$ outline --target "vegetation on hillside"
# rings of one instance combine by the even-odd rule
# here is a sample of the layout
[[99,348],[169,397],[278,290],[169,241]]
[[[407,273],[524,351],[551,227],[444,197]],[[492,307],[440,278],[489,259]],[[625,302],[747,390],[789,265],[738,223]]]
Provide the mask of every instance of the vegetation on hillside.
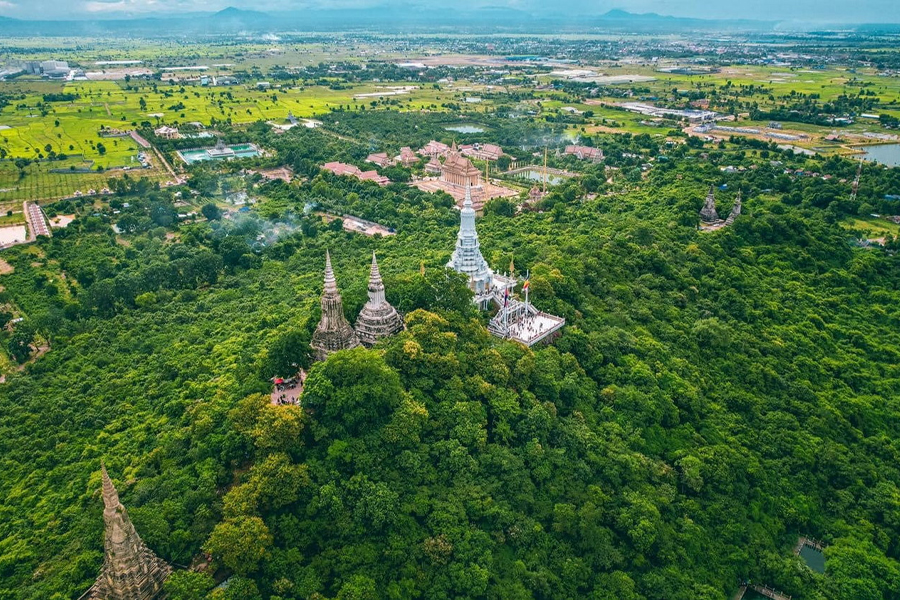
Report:
[[[512,216],[493,210],[478,222],[483,252],[492,266],[530,268],[534,303],[568,320],[556,345],[532,350],[489,337],[461,279],[444,272],[459,218],[447,199],[400,186],[381,187],[304,168],[318,161],[324,144],[341,143],[318,132],[293,131],[271,145],[310,179],[301,185],[265,184],[255,215],[179,224],[170,191],[125,189],[118,219],[134,226],[113,234],[106,216],[84,210],[62,235],[5,251],[4,299],[53,349],[8,376],[0,395],[0,599],[75,598],[88,588],[103,561],[99,460],[104,457],[140,534],[153,549],[173,564],[186,565],[204,549],[231,584],[214,598],[565,597],[674,599],[723,598],[744,578],[767,582],[798,598],[894,598],[900,595],[900,472],[897,467],[900,387],[898,257],[890,252],[857,248],[841,220],[881,203],[896,174],[870,166],[856,204],[845,201],[856,166],[844,161],[809,161],[763,148],[661,149],[640,136],[603,140],[608,156],[638,155],[596,198],[586,200],[585,177],[557,187],[536,211]],[[377,250],[390,300],[406,313],[408,330],[374,349],[344,352],[311,367],[303,409],[267,404],[268,379],[293,363],[307,364],[325,250],[331,250],[348,317],[353,319],[364,301],[369,258]],[[696,231],[697,212],[710,183],[717,183],[722,211],[742,189],[745,213],[733,226],[711,234]],[[371,218],[397,228],[397,236],[372,239],[328,226],[304,209],[310,204]],[[800,531],[828,541],[826,576],[804,569],[789,550]],[[170,583],[172,598],[204,598],[212,579],[182,573]],[[642,158],[670,154],[642,172]],[[723,173],[729,163],[747,170]]]

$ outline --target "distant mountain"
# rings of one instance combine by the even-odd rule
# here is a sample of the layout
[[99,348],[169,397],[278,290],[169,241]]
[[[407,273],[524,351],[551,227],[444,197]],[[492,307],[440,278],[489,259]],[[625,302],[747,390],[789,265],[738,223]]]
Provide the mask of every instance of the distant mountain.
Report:
[[211,18],[218,19],[234,19],[232,18],[248,19],[271,18],[267,13],[256,11],[240,9],[233,7],[228,7],[214,14]]
[[602,15],[594,22],[600,26],[606,25],[611,28],[626,28],[638,31],[649,32],[657,32],[687,30],[740,30],[757,31],[772,30],[778,25],[779,21],[762,21],[742,19],[703,19],[660,15],[656,13],[633,13],[620,9],[613,9]]
[[[0,37],[49,36],[118,36],[177,37],[197,35],[260,34],[290,31],[359,31],[465,33],[488,32],[533,33],[569,33],[619,31],[653,34],[664,33],[749,31],[754,32],[777,31],[786,25],[775,21],[704,19],[667,16],[654,13],[636,14],[618,8],[602,14],[579,14],[567,12],[564,5],[553,11],[536,13],[500,6],[491,6],[469,9],[440,5],[427,8],[412,4],[405,6],[387,5],[358,8],[326,8],[270,13],[231,7],[215,13],[196,13],[146,17],[121,16],[99,20],[38,21],[13,19],[0,17]],[[892,25],[859,25],[854,28],[861,32],[896,31],[899,27]],[[853,26],[844,25],[842,31],[854,30]]]

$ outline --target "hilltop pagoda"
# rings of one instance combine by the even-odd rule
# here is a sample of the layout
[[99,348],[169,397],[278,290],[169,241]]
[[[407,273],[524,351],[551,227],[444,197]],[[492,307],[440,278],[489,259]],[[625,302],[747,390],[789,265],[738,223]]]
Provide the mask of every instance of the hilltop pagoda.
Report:
[[475,294],[475,301],[480,305],[486,305],[493,294],[496,285],[495,276],[480,251],[480,245],[475,226],[476,213],[474,209],[471,194],[471,186],[467,185],[462,209],[460,211],[460,225],[455,248],[447,267],[468,276],[469,280],[469,286]]
[[143,543],[130,520],[126,510],[119,500],[117,491],[107,473],[105,465],[101,464],[105,533],[104,542],[105,558],[100,574],[94,584],[83,597],[89,600],[158,600],[166,597],[163,587],[163,583],[173,569]]
[[700,212],[700,216],[701,220],[707,223],[714,223],[720,220],[716,209],[714,193],[714,186],[711,186],[703,207]]
[[344,315],[342,299],[338,290],[330,258],[330,253],[326,252],[326,266],[324,278],[324,287],[321,299],[321,316],[320,321],[312,337],[311,345],[315,352],[315,360],[320,361],[325,360],[329,355],[340,350],[358,347],[360,343],[352,328]]
[[373,253],[368,289],[368,300],[359,315],[355,324],[356,335],[361,343],[368,347],[373,346],[379,339],[393,335],[402,330],[404,326],[402,317],[391,304],[386,301],[385,290],[379,270],[375,253]]
[[526,277],[523,286],[525,301],[520,301],[512,293],[518,281],[512,273],[515,266],[511,263],[509,276],[493,273],[480,251],[480,245],[475,226],[476,216],[468,186],[467,192],[461,213],[460,226],[455,249],[446,267],[468,276],[470,289],[475,293],[474,302],[484,311],[496,305],[498,311],[490,321],[488,328],[491,333],[499,338],[517,341],[527,346],[555,339],[565,324],[565,319],[538,310],[529,299],[530,283]]

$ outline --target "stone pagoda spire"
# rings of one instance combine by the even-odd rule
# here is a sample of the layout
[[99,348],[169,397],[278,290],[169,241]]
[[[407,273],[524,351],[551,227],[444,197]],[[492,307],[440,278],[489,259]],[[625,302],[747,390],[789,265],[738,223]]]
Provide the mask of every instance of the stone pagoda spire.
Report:
[[709,223],[713,223],[719,220],[719,216],[716,210],[714,194],[714,186],[711,186],[704,205],[700,212],[700,216],[703,221]]
[[402,318],[393,306],[386,301],[384,288],[374,251],[373,253],[368,290],[368,300],[357,318],[355,329],[358,338],[362,344],[369,347],[373,345],[381,338],[390,336],[395,334],[403,329],[403,322]]
[[325,360],[327,356],[337,351],[356,347],[361,345],[343,312],[342,299],[338,290],[329,254],[326,250],[326,266],[324,278],[324,287],[321,299],[321,319],[313,335],[311,344],[315,352],[315,360]]
[[165,598],[163,583],[172,570],[170,566],[156,555],[143,543],[130,520],[126,510],[119,500],[117,492],[107,473],[105,466],[101,463],[105,534],[104,542],[105,558],[99,577],[84,597],[90,600],[153,600]]
[[725,225],[731,225],[735,220],[741,213],[742,205],[741,193],[739,191],[736,197],[735,202],[729,215],[725,221]]
[[471,186],[467,185],[465,191],[465,199],[460,213],[461,217],[460,225],[455,248],[447,267],[469,276],[470,286],[477,296],[491,291],[493,280],[493,273],[480,252],[480,245],[475,227],[475,211],[472,204],[471,191]]

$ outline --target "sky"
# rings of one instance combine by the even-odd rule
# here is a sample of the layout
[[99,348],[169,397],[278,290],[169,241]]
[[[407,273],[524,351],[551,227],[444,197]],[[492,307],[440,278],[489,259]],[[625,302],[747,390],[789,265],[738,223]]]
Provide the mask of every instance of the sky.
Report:
[[[682,17],[713,18],[730,18],[835,23],[900,23],[900,0],[683,0],[568,0],[554,6],[554,11],[574,14],[601,14],[614,8],[639,13],[649,12]],[[348,8],[382,6],[447,6],[435,0],[267,0],[263,2],[256,0],[0,0],[0,15],[28,19],[105,18],[128,16],[168,15],[189,12],[217,11],[229,7],[270,12],[316,8]],[[460,8],[508,7],[538,14],[547,7],[547,0],[454,0],[453,5]]]

